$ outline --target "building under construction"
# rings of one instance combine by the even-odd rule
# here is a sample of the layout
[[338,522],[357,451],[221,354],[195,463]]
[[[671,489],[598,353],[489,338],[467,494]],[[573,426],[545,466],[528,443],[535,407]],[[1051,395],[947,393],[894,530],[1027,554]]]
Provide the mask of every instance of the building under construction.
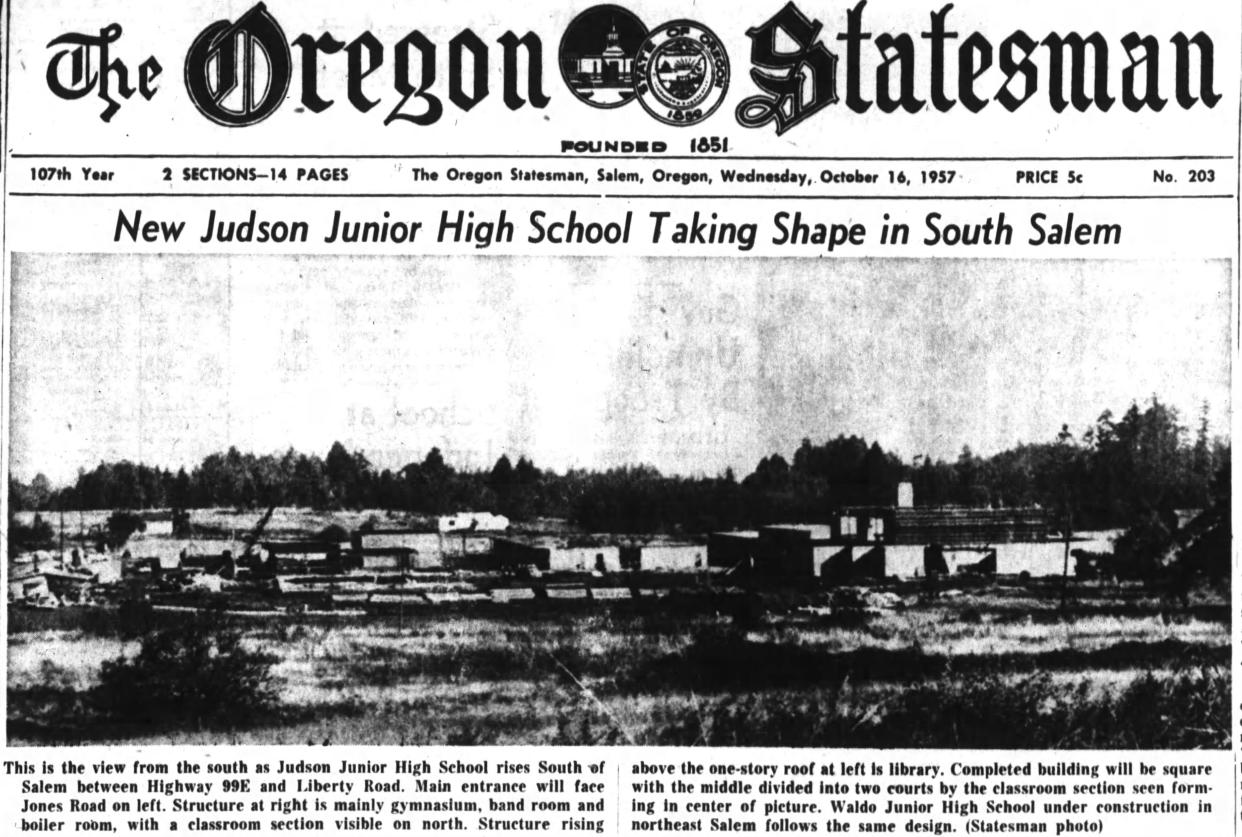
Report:
[[834,511],[827,523],[774,525],[746,531],[713,533],[709,539],[709,561],[712,566],[748,571],[763,577],[794,579],[818,578],[831,583],[848,583],[882,579],[890,576],[911,577],[966,571],[985,573],[1030,571],[1030,567],[1047,564],[1064,550],[1064,540],[1049,540],[1050,528],[1047,513],[1039,508],[915,507],[909,482],[899,486],[897,505],[844,507]]

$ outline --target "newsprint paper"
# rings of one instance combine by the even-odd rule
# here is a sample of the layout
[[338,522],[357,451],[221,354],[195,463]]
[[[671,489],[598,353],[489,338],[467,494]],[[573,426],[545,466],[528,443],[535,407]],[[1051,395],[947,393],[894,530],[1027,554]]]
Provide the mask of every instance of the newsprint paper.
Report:
[[3,421],[6,722],[0,788],[0,834],[663,834],[1236,835],[1239,730],[1231,446],[1238,339],[1240,10],[1236,3],[931,0],[388,2],[12,0],[3,11]]

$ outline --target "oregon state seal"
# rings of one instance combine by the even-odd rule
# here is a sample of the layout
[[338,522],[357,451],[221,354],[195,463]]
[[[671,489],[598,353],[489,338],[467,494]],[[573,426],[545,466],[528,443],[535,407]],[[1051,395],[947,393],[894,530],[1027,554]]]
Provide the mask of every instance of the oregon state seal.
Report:
[[652,30],[639,47],[634,63],[634,84],[639,102],[655,118],[670,125],[691,125],[702,121],[715,111],[724,99],[730,75],[728,58],[718,38],[706,27],[690,20],[675,20],[661,25]]

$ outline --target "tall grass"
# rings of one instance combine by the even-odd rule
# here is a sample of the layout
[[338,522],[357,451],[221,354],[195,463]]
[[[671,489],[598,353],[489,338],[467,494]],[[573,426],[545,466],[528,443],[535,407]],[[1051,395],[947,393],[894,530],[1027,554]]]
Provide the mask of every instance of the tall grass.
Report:
[[[1188,611],[1162,620],[1153,611],[1031,614],[1012,618],[1003,592],[874,615],[855,613],[828,619],[765,602],[753,612],[710,607],[707,597],[605,608],[431,611],[346,623],[293,618],[254,623],[219,617],[217,627],[233,638],[180,648],[147,638],[146,674],[134,670],[136,643],[119,644],[117,634],[161,635],[175,619],[137,606],[112,623],[9,635],[9,740],[54,743],[121,740],[304,743],[604,744],[629,740],[656,745],[871,747],[1227,747],[1229,722],[1229,626],[1227,602],[1205,620]],[[234,707],[211,718],[213,708],[230,700],[193,685],[223,652],[244,664],[248,653],[281,658],[274,668],[253,671],[265,686],[258,710]],[[82,643],[105,636],[109,657],[124,646],[127,663],[39,669],[39,657],[81,659]],[[167,709],[186,701],[199,707],[187,716]],[[166,708],[148,713],[150,695]],[[243,669],[216,679],[249,676]]]
[[1230,745],[1230,681],[1226,667],[1185,668],[1170,675],[1147,672],[1117,692],[1094,693],[1089,682],[1066,688],[1045,672],[1015,678],[996,675],[967,680],[951,675],[915,683],[873,701],[857,701],[842,686],[810,692],[780,691],[725,696],[664,708],[645,732],[646,743],[670,745],[912,748],[1227,749]]

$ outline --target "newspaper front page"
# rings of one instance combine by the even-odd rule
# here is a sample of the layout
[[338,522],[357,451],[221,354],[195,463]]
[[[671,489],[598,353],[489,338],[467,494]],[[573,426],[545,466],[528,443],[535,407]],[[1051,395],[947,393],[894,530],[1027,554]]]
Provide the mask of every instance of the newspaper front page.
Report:
[[3,17],[3,357],[6,719],[0,823],[2,833],[304,833],[1229,834],[1238,831],[1231,410],[1238,337],[1240,16],[1235,4],[834,0],[584,3],[12,1]]

